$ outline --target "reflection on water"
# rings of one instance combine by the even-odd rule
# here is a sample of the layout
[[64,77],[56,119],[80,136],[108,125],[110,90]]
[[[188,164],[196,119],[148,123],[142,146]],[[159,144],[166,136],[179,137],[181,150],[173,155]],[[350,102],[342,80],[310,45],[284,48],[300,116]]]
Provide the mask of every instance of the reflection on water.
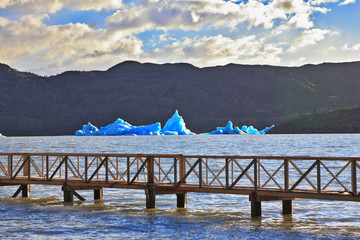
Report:
[[[250,203],[247,196],[188,193],[187,209],[176,209],[176,195],[157,195],[157,209],[145,210],[145,191],[118,189],[104,189],[104,200],[93,201],[93,191],[78,191],[87,201],[76,201],[71,204],[63,204],[61,186],[51,186],[31,185],[31,198],[9,198],[17,190],[17,186],[0,187],[0,228],[3,239],[67,239],[123,238],[134,239],[150,238],[161,239],[192,239],[196,238],[207,239],[290,239],[353,239],[360,238],[360,222],[359,203],[310,200],[294,200],[294,216],[281,216],[281,202],[262,202],[263,217],[255,219],[250,219]],[[329,135],[275,135],[253,136],[162,136],[124,137],[48,137],[0,138],[0,152],[83,152],[134,153],[208,154],[219,155],[223,154],[240,155],[298,155],[321,156],[359,156],[360,136],[355,134],[343,135],[327,134]]]

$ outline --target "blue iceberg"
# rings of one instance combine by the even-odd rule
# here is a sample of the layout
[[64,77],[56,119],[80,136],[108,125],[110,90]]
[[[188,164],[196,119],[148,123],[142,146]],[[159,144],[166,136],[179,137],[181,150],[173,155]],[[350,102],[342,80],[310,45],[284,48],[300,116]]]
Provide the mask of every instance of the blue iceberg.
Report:
[[75,136],[92,136],[103,135],[101,136],[110,135],[195,135],[190,130],[186,128],[183,118],[179,115],[177,109],[174,114],[166,123],[163,129],[161,129],[161,124],[158,122],[150,125],[134,126],[127,122],[119,118],[113,123],[99,129],[95,126],[90,123],[83,125],[82,129],[75,132]]
[[266,128],[260,131],[259,131],[255,128],[252,126],[247,127],[245,124],[244,127],[243,125],[241,129],[244,133],[245,132],[249,134],[264,134],[274,127],[274,125],[270,126],[271,127],[266,127]]
[[159,130],[160,132],[161,127],[160,123],[150,124],[152,125],[138,126],[133,126],[127,122],[119,118],[115,121],[115,122],[99,129],[98,130],[96,126],[94,126],[90,123],[86,124],[88,125],[83,125],[83,129],[76,131],[75,135],[80,136],[95,136],[100,135],[104,136],[111,135],[159,135]]
[[164,127],[160,132],[161,135],[195,135],[190,130],[186,128],[185,123],[182,117],[178,115],[178,110],[176,110],[174,114],[166,123]]
[[276,125],[271,125],[273,126],[267,127],[264,129],[258,132],[261,134],[265,134],[266,133]]
[[104,127],[102,127],[94,134],[97,135],[159,135],[159,132],[161,128],[161,126],[159,122],[150,125],[134,126],[127,122],[119,118],[115,121],[115,122]]
[[94,135],[97,130],[98,132],[98,128],[97,127],[93,125],[89,122],[87,125],[83,125],[83,129],[79,130],[78,129],[75,133],[76,136],[90,136]]
[[252,126],[247,127],[246,125],[242,126],[241,130],[237,125],[234,129],[233,124],[230,120],[226,126],[227,127],[216,127],[218,128],[214,131],[209,133],[204,133],[205,135],[220,134],[264,134],[274,127],[274,125],[270,126],[272,127],[267,127],[264,129],[260,131],[259,131],[255,128]]
[[5,137],[5,136],[0,133],[0,137]]
[[227,127],[216,127],[218,128],[214,131],[209,133],[204,133],[205,135],[218,134],[245,134],[245,132],[239,129],[239,127],[235,126],[237,127],[233,128],[233,124],[230,120],[226,126]]
[[[93,125],[89,122],[87,125],[83,125],[82,129],[75,132],[75,136],[93,136],[122,135],[187,135],[193,135],[195,134],[186,128],[183,118],[179,114],[177,109],[173,115],[166,123],[162,130],[161,128],[161,124],[158,122],[148,125],[134,126],[127,122],[119,118],[115,122],[108,125],[99,129]],[[207,135],[214,134],[264,134],[274,127],[274,125],[271,126],[259,131],[252,126],[247,127],[245,125],[240,129],[237,125],[234,129],[233,124],[230,120],[225,127],[218,127],[215,131],[208,133],[202,133]]]

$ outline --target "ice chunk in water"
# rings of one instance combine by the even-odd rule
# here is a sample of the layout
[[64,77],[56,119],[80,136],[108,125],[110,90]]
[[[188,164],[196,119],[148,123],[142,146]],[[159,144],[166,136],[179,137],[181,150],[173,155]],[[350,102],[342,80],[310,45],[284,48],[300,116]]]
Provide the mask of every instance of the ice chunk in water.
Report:
[[207,135],[212,134],[246,134],[244,133],[251,134],[264,134],[272,128],[275,126],[273,124],[271,127],[267,127],[264,129],[260,131],[259,131],[255,128],[252,126],[247,127],[246,125],[242,126],[241,131],[237,125],[234,129],[233,127],[233,123],[230,121],[229,121],[226,127],[217,127],[217,130],[214,131],[209,133],[203,133]]
[[[174,114],[166,123],[163,129],[161,129],[161,124],[158,122],[150,125],[134,126],[127,122],[119,118],[115,122],[108,125],[99,129],[93,125],[89,122],[87,125],[83,125],[82,129],[76,131],[75,135],[80,136],[108,135],[193,135],[195,134],[186,128],[183,118],[179,114],[177,109]],[[259,131],[252,126],[248,127],[244,125],[241,129],[238,127],[233,128],[233,124],[230,120],[225,127],[218,127],[215,131],[208,133],[203,134],[242,134],[246,133],[251,134],[264,134],[274,127],[274,125],[271,126]]]
[[159,132],[161,128],[161,126],[159,122],[150,125],[138,126],[133,126],[127,122],[119,118],[115,121],[115,122],[99,129],[89,123],[88,124],[83,126],[83,129],[76,131],[75,135],[80,136],[84,136],[105,135],[159,135]]
[[97,127],[93,125],[89,122],[87,125],[83,125],[83,128],[81,130],[77,130],[75,133],[76,136],[89,136],[94,135],[95,132],[99,130],[98,129]]
[[237,127],[233,128],[233,124],[230,120],[225,127],[217,127],[217,130],[214,131],[209,133],[204,133],[207,134],[244,134],[244,132],[239,129],[239,127],[235,126]]
[[160,132],[160,134],[167,135],[195,135],[190,130],[186,128],[185,123],[182,117],[178,115],[178,110],[176,110],[173,116],[168,120],[163,128]]

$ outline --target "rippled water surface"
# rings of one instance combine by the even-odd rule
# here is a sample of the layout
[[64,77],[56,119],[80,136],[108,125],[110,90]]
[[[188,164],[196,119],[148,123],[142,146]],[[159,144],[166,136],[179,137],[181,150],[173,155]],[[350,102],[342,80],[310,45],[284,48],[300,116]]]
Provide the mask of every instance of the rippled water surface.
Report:
[[[2,239],[83,239],[116,238],[141,239],[145,238],[162,239],[291,239],[360,239],[360,203],[311,200],[294,200],[294,216],[282,216],[281,202],[263,202],[262,218],[250,219],[250,203],[247,196],[188,193],[187,209],[176,209],[176,195],[159,195],[156,200],[157,208],[153,210],[145,210],[145,191],[117,189],[104,189],[103,200],[93,201],[92,191],[82,191],[81,194],[86,198],[85,202],[75,200],[73,204],[64,204],[61,187],[31,185],[31,198],[11,198],[12,194],[17,190],[17,186],[0,186],[0,226]],[[137,153],[153,153],[223,155],[265,155],[316,156],[343,156],[360,157],[360,134],[324,134],[322,135],[284,135],[182,136],[92,137],[76,137],[72,136],[54,137],[14,137],[0,138],[0,152],[32,152]]]

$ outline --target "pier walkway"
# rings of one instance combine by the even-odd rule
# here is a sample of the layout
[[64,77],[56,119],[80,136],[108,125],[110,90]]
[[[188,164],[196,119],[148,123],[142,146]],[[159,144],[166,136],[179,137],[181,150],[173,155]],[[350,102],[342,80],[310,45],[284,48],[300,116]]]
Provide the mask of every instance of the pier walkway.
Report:
[[72,202],[74,197],[85,200],[77,191],[84,190],[94,190],[94,199],[102,199],[103,188],[114,188],[137,189],[145,191],[147,208],[155,208],[157,194],[177,194],[177,207],[182,208],[186,205],[187,193],[191,192],[225,194],[237,194],[249,196],[252,217],[261,216],[261,201],[282,201],[283,209],[283,214],[292,214],[293,210],[292,203],[293,199],[316,199],[340,201],[360,201],[357,172],[360,168],[360,158],[354,157],[302,157],[280,156],[210,156],[155,154],[106,154],[54,153],[0,153],[0,186],[19,185],[18,190],[11,196],[15,197],[20,194],[24,197],[29,197],[30,184],[56,185],[61,186],[65,202]]

